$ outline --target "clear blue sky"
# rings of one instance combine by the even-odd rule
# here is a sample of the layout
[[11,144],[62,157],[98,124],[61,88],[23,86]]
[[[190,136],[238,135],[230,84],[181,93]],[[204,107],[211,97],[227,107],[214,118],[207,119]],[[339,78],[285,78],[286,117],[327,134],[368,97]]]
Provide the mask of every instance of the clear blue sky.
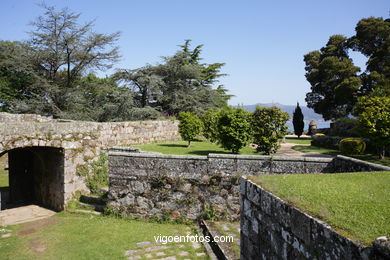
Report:
[[[284,104],[294,104],[298,101],[305,105],[304,98],[310,87],[305,78],[303,55],[310,51],[318,49],[325,45],[331,34],[342,34],[348,37],[353,35],[356,23],[362,18],[372,16],[389,18],[390,2],[386,0],[368,0],[292,1],[206,0],[189,1],[181,0],[70,0],[46,0],[45,3],[60,8],[67,7],[73,11],[82,13],[81,21],[96,19],[95,31],[102,33],[122,32],[119,44],[122,56],[121,62],[116,64],[115,68],[137,68],[147,63],[154,64],[161,61],[160,57],[172,55],[178,49],[177,45],[182,44],[185,39],[193,39],[193,45],[204,44],[203,53],[206,62],[226,62],[223,72],[229,74],[220,81],[235,96],[231,101],[231,105],[278,102]],[[0,8],[1,40],[23,40],[28,38],[27,31],[33,29],[27,24],[43,12],[37,5],[41,1],[15,0],[1,0]],[[362,66],[365,59],[358,55],[354,55],[357,65]],[[111,72],[102,72],[101,76]]]

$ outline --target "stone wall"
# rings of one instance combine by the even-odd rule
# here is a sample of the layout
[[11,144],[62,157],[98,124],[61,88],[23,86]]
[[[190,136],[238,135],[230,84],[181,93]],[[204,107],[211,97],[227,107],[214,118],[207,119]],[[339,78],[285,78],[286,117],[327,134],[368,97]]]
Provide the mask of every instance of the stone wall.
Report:
[[43,122],[54,121],[52,118],[39,115],[35,114],[13,114],[4,112],[0,112],[0,123],[9,122]]
[[248,259],[385,259],[386,255],[390,255],[389,250],[379,246],[379,248],[369,248],[362,245],[342,236],[322,222],[293,207],[249,180],[245,178],[241,178],[240,184],[241,204],[241,213],[240,222],[241,226],[240,245],[241,259],[245,260]]
[[105,149],[115,146],[124,146],[154,142],[162,142],[166,141],[179,140],[180,136],[178,132],[178,121],[143,121],[121,122],[109,122],[103,123],[78,121],[64,122],[57,121],[47,122],[0,122],[0,156],[5,153],[15,149],[30,147],[50,147],[63,149],[64,171],[62,179],[63,187],[60,191],[62,199],[61,203],[64,205],[72,198],[74,192],[78,190],[88,190],[85,184],[85,176],[78,175],[78,169],[88,167],[94,161],[98,159],[100,153]]
[[[214,154],[207,156],[185,156],[142,153],[137,153],[136,150],[116,148],[109,151],[109,174],[110,182],[109,193],[110,207],[127,215],[150,217],[182,217],[192,219],[201,218],[205,213],[221,218],[235,220],[239,219],[239,205],[238,178],[243,175],[307,173],[342,172],[342,168],[335,168],[334,160],[329,158],[281,157]],[[347,157],[339,157],[337,166],[346,168],[350,162]],[[372,165],[371,170],[379,170]]]

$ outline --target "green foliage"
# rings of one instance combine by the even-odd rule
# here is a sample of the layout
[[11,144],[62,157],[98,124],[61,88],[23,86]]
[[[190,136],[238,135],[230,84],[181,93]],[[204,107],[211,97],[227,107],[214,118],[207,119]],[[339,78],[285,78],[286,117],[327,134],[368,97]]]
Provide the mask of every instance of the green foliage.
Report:
[[85,181],[87,186],[93,194],[99,194],[99,188],[106,187],[108,186],[108,166],[107,155],[103,152],[102,152],[99,157],[100,158],[96,161],[91,163],[91,165],[92,171],[90,175],[88,175]]
[[218,78],[225,75],[220,73],[223,63],[216,63],[210,64],[200,63],[200,56],[202,45],[199,45],[192,50],[190,48],[190,40],[188,40],[181,46],[182,50],[178,51],[172,56],[168,57],[164,57],[164,62],[155,67],[155,73],[161,77],[164,83],[160,89],[161,91],[157,98],[157,102],[164,112],[170,115],[176,115],[182,111],[188,111],[202,113],[211,107],[222,107],[227,106],[227,100],[232,96],[227,94],[227,90],[220,85],[216,90],[211,87],[216,83]]
[[361,76],[363,80],[361,91],[364,95],[369,95],[373,92],[377,95],[381,96],[385,95],[390,97],[390,62],[389,58],[390,52],[389,46],[390,42],[390,19],[384,19],[381,17],[376,18],[374,17],[368,17],[370,18],[361,19],[358,23],[355,29],[356,33],[354,37],[350,37],[349,44],[354,51],[359,51],[368,58],[366,70]]
[[218,120],[218,142],[224,149],[230,150],[234,153],[239,153],[240,149],[246,146],[252,138],[252,134],[250,118],[250,113],[241,108],[229,108],[222,111]]
[[257,145],[256,151],[260,152],[264,152],[266,154],[270,154],[275,153],[280,146],[279,140],[287,134],[287,127],[285,124],[289,118],[288,113],[282,111],[276,107],[262,107],[258,106],[252,116],[253,143]]
[[356,137],[357,135],[356,127],[357,129],[358,120],[354,118],[341,118],[332,123],[330,130],[330,135],[334,136],[347,137]]
[[347,38],[340,35],[331,36],[326,46],[319,51],[314,51],[309,53],[304,56],[306,74],[306,78],[311,86],[311,92],[306,94],[306,100],[308,107],[313,108],[316,113],[322,114],[325,120],[334,119],[347,116],[351,112],[356,101],[357,91],[360,87],[361,81],[357,74],[361,69],[354,65],[347,52]]
[[164,83],[161,77],[158,76],[155,71],[155,67],[148,65],[147,66],[132,70],[128,70],[124,69],[119,70],[111,77],[117,81],[126,83],[127,86],[132,89],[135,94],[134,101],[138,107],[155,106],[156,102],[162,87]]
[[203,127],[202,122],[196,114],[191,112],[180,112],[178,120],[180,121],[179,126],[179,132],[183,140],[188,141],[188,146],[190,146],[191,141],[194,141],[197,136],[201,133]]
[[299,103],[297,103],[297,106],[294,112],[293,113],[293,118],[294,134],[298,136],[298,138],[302,135],[304,128],[304,117],[301,108],[299,107]]
[[339,146],[339,150],[344,154],[349,154],[353,155],[354,154],[361,154],[365,151],[366,145],[366,144],[362,139],[358,138],[354,138],[350,137],[352,138],[345,138],[340,141]]
[[385,156],[386,146],[390,145],[390,97],[384,97],[364,97],[360,98],[355,108],[354,113],[358,116],[359,126],[359,130],[362,135],[367,138],[379,148],[379,155],[382,160]]
[[220,113],[216,110],[212,108],[208,109],[203,115],[202,113],[201,119],[203,123],[203,136],[208,140],[211,142],[216,142],[218,139],[218,122]]
[[[330,38],[326,46],[319,51],[310,52],[304,56],[306,73],[306,77],[311,85],[311,92],[307,93],[306,98],[309,107],[314,108],[315,112],[322,114],[325,119],[335,119],[344,117],[350,114],[359,96],[390,96],[390,58],[390,19],[370,17],[360,20],[355,28],[356,34],[348,39],[340,35],[335,35]],[[352,61],[348,55],[350,49],[360,52],[368,58],[366,70],[358,76],[359,68],[353,65]]]

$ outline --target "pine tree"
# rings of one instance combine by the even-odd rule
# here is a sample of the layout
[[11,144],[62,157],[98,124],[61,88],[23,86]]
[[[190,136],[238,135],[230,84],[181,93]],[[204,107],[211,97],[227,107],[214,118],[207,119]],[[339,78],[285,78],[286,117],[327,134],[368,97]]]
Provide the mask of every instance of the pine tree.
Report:
[[304,117],[301,108],[299,107],[299,103],[297,103],[297,106],[293,114],[293,118],[294,134],[298,136],[298,138],[302,135],[304,127]]

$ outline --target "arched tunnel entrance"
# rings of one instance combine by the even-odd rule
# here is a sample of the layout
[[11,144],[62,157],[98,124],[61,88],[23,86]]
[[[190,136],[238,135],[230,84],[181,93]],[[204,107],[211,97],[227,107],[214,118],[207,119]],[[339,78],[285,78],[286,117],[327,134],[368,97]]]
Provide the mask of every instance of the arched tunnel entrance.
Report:
[[2,201],[2,208],[11,208],[31,204],[35,204],[58,211],[63,210],[64,196],[64,152],[62,148],[46,147],[26,147],[24,148],[19,148],[8,151],[9,194],[7,194],[7,201]]

